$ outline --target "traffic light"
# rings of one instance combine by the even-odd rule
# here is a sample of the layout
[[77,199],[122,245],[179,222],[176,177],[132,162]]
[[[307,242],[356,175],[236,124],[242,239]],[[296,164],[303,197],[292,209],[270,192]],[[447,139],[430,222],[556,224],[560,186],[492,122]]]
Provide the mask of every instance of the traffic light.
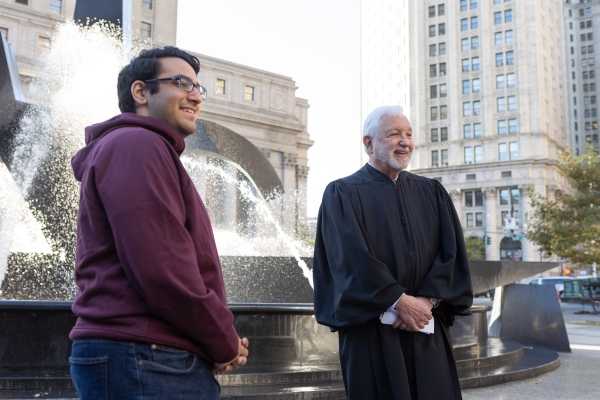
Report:
[[486,242],[486,245],[491,245],[491,238],[490,236],[486,236],[485,238]]

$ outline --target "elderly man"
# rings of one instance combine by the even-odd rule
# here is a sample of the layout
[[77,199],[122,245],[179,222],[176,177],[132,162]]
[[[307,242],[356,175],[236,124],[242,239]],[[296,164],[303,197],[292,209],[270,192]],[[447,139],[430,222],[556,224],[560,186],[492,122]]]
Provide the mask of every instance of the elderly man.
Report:
[[472,300],[471,281],[460,223],[447,192],[439,182],[406,172],[413,150],[412,128],[400,105],[376,108],[367,118],[364,125],[363,142],[370,159],[368,164],[352,175],[329,184],[325,191],[319,214],[314,260],[315,310],[317,321],[339,332],[340,360],[348,399],[437,399],[460,399],[461,395],[449,330],[456,315],[468,315]]

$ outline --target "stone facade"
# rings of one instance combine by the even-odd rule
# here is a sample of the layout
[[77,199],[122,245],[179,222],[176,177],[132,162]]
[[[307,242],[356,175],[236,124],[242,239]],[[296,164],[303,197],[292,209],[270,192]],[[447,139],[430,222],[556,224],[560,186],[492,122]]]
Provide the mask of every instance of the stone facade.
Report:
[[[567,183],[558,166],[558,154],[569,142],[563,24],[563,6],[560,0],[541,1],[465,0],[461,1],[409,0],[402,15],[411,15],[407,40],[409,48],[410,116],[414,134],[415,148],[410,168],[414,173],[440,180],[452,197],[466,234],[484,238],[491,243],[485,247],[487,260],[512,259],[536,262],[540,257],[538,250],[523,237],[531,192],[547,195],[556,190],[565,190]],[[516,223],[511,229],[503,229],[511,213]],[[389,27],[392,31],[402,32],[401,20]],[[362,36],[375,35],[379,33],[362,30]],[[403,104],[402,98],[389,103]],[[389,61],[383,58],[381,64],[385,65]]]
[[[201,118],[220,124],[245,137],[265,154],[279,175],[285,190],[281,218],[288,232],[306,233],[306,185],[308,174],[307,150],[312,146],[307,130],[307,119],[308,101],[295,96],[296,84],[291,78],[199,54],[195,54],[201,61],[200,83],[208,89],[208,97],[203,103]],[[49,45],[53,29],[58,23],[63,22],[74,15],[76,0],[53,1],[49,0],[29,0],[27,5],[17,3],[13,0],[0,0],[0,29],[16,52],[18,66],[26,98],[28,91],[28,84],[37,73],[35,58]],[[150,1],[132,0],[132,26],[134,39],[142,40],[151,39],[153,44],[159,46],[176,45],[177,15],[177,0],[154,0]],[[217,87],[217,80],[225,87]],[[250,87],[253,93],[247,93]]]
[[570,139],[569,144],[576,154],[583,154],[586,150],[586,144],[591,144],[594,148],[599,149],[598,106],[598,87],[597,89],[595,55],[600,49],[595,45],[594,37],[598,38],[600,34],[600,0],[565,0],[564,5],[565,50],[567,65],[567,97],[569,108],[568,118],[569,118],[568,128]]

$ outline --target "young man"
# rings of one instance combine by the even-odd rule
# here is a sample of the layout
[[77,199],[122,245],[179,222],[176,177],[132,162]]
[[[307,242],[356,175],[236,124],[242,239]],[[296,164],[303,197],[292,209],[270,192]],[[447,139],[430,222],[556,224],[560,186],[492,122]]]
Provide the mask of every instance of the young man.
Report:
[[212,375],[240,367],[246,363],[248,340],[239,338],[233,325],[233,315],[228,309],[220,264],[208,214],[179,158],[185,146],[184,138],[196,131],[196,120],[207,91],[197,83],[198,59],[174,47],[144,51],[120,72],[117,87],[121,114],[110,120],[85,128],[86,146],[73,157],[72,165],[76,179],[81,182],[77,237],[76,280],[79,290],[72,309],[79,319],[70,334],[72,340],[71,375],[81,399],[135,398],[154,399],[218,399],[221,389]]
[[[374,110],[365,121],[363,135],[364,147],[370,162],[351,176],[333,182],[326,188],[319,213],[314,260],[315,315],[318,322],[339,331],[340,359],[348,400],[396,400],[415,399],[458,400],[461,394],[449,331],[456,315],[468,315],[473,296],[465,247],[460,222],[447,192],[439,182],[406,172],[413,152],[412,128],[400,106],[384,106]],[[427,325],[428,333],[418,332]]]

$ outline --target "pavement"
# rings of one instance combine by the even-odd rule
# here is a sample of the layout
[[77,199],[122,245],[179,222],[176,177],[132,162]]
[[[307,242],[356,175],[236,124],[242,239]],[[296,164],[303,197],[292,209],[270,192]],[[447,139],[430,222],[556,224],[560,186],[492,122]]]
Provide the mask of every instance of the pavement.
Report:
[[558,369],[535,378],[487,387],[468,389],[462,390],[463,400],[537,400],[542,399],[555,400],[559,399],[578,400],[598,399],[600,395],[600,314],[575,314],[581,311],[592,311],[590,304],[583,306],[577,303],[563,303],[561,305],[572,353],[559,353],[561,358],[561,365]]

